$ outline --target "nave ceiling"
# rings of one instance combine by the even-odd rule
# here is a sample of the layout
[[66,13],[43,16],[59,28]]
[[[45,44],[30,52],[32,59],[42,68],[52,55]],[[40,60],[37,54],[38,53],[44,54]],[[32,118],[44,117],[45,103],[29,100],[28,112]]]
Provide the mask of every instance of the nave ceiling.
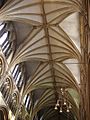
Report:
[[[14,118],[24,120],[31,120],[35,119],[46,120],[50,119],[55,120],[63,119],[78,120],[79,118],[79,113],[81,102],[81,91],[82,83],[83,79],[87,79],[86,75],[87,73],[86,62],[88,61],[85,55],[84,57],[84,52],[89,52],[85,48],[87,45],[87,39],[82,36],[86,35],[86,34],[84,25],[88,22],[86,14],[86,6],[84,5],[85,1],[81,0],[7,0],[2,6],[0,10],[0,23],[1,21],[0,28],[0,53],[1,57],[0,59],[1,63],[0,64],[1,68],[0,74],[1,72],[1,92],[6,105],[12,112]],[[5,89],[8,92],[5,95]],[[58,110],[53,109],[57,107]],[[59,106],[57,105],[59,101]],[[85,20],[87,21],[85,24]]]

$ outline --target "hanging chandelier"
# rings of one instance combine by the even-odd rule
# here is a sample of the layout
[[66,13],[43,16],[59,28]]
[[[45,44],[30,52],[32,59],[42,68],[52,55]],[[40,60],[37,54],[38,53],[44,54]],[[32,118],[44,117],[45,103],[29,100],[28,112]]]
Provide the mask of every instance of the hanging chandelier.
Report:
[[66,92],[64,88],[61,88],[60,90],[61,94],[61,98],[59,95],[59,98],[56,103],[55,106],[54,110],[55,108],[55,110],[59,110],[60,113],[62,113],[64,109],[65,109],[67,113],[69,113],[72,107],[71,103],[68,101],[65,95],[66,93],[64,92]]

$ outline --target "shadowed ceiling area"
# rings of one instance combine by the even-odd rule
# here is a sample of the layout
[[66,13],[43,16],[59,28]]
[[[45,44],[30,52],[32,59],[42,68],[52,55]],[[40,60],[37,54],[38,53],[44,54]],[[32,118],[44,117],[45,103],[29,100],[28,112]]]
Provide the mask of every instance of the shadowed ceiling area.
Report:
[[85,43],[84,33],[84,24],[83,20],[86,19],[86,12],[85,1],[81,0],[9,0],[1,1],[0,18],[0,78],[1,76],[0,83],[0,89],[5,103],[9,112],[9,119],[12,120],[16,119],[17,120],[50,120],[48,119],[55,120],[79,120],[80,115],[81,95],[81,85],[82,79],[86,77],[84,76],[86,72],[85,65],[84,47]]

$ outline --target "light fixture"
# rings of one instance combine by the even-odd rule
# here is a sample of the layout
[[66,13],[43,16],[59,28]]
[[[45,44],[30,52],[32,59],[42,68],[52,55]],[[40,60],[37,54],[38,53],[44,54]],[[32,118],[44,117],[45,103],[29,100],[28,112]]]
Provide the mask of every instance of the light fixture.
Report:
[[66,103],[66,99],[64,97],[64,105],[68,104]]
[[60,100],[57,100],[56,106],[60,106],[59,105]]
[[64,112],[62,111],[62,107],[60,107],[60,113]]
[[63,90],[63,88],[61,88],[61,93]]
[[68,113],[69,113],[71,108],[72,108],[71,104],[68,100],[67,98],[66,89],[62,87],[60,89],[60,93],[58,97],[57,101],[54,108],[55,110],[59,110],[60,113],[62,113],[64,109],[64,113],[66,109],[67,114]]
[[61,94],[64,95],[64,90],[65,89],[61,88]]
[[67,106],[67,111],[69,114],[70,111],[68,107]]
[[58,109],[56,105],[55,104],[55,108],[53,109],[57,110]]

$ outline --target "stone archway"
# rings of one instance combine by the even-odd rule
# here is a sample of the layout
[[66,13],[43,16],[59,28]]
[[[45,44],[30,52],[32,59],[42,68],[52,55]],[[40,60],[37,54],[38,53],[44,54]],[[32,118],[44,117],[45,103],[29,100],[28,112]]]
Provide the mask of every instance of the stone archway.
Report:
[[8,120],[8,113],[7,109],[3,106],[0,106],[0,120]]

